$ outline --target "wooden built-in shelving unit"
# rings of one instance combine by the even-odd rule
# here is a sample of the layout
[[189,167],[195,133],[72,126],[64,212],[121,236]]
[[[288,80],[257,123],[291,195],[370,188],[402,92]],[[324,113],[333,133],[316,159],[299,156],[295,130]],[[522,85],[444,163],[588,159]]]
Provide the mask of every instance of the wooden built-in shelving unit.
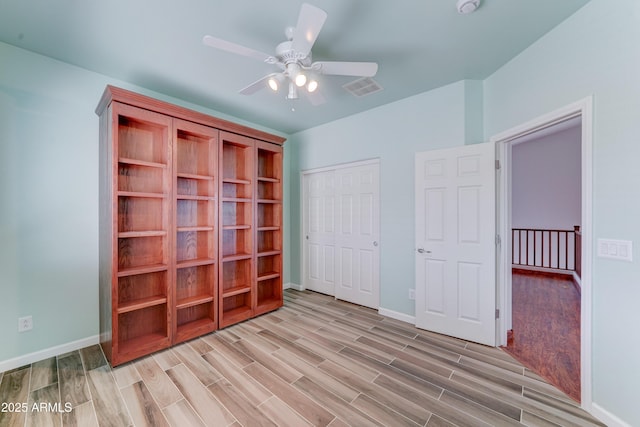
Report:
[[282,138],[212,117],[108,85],[96,111],[100,118],[100,320],[101,344],[111,364],[116,365],[280,307],[282,300]]

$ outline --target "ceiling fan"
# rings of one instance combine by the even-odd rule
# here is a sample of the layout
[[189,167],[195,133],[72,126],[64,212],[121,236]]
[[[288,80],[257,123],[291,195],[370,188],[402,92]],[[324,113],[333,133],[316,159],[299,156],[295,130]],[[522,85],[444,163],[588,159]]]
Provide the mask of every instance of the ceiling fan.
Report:
[[325,101],[322,95],[317,91],[318,84],[313,75],[334,75],[372,77],[377,73],[378,65],[373,62],[312,61],[311,50],[327,17],[327,12],[312,5],[304,3],[301,7],[296,27],[286,27],[285,34],[288,40],[279,44],[275,50],[275,55],[271,55],[218,38],[208,35],[204,36],[203,43],[208,46],[236,54],[256,59],[278,67],[280,71],[269,74],[240,90],[240,94],[251,95],[267,86],[276,92],[283,84],[288,83],[287,99],[298,99],[298,88],[306,88],[305,92],[313,105],[319,105]]

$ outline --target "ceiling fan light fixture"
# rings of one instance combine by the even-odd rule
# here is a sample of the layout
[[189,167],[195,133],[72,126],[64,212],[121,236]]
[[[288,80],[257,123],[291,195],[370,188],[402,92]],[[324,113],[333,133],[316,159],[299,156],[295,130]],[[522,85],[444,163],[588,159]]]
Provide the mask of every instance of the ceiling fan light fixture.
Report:
[[281,74],[273,74],[267,81],[267,83],[270,89],[271,89],[275,92],[277,92],[285,77]]
[[312,79],[311,79],[307,85],[307,89],[309,93],[313,93],[318,87],[318,83],[316,80]]
[[277,91],[279,87],[279,84],[277,80],[273,77],[272,76],[269,80],[268,78],[268,84],[270,88],[274,91]]
[[307,78],[303,73],[299,72],[295,77],[295,84],[299,87],[301,87],[305,85],[307,81]]
[[456,4],[457,11],[461,14],[468,14],[473,12],[479,7],[480,1],[481,0],[458,0]]

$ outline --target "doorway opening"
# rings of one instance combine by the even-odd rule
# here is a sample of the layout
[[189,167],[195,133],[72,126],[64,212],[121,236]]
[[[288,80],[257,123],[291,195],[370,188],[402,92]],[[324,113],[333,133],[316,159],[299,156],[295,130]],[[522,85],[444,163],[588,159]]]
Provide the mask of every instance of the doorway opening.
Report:
[[[579,366],[580,383],[578,397],[583,407],[588,410],[591,401],[591,242],[592,168],[591,164],[592,130],[592,101],[590,97],[550,113],[495,136],[491,140],[495,143],[502,168],[498,182],[498,196],[497,201],[499,234],[503,236],[498,255],[498,281],[497,304],[502,314],[497,322],[497,331],[498,345],[504,346],[508,345],[508,333],[515,327],[514,323],[517,315],[514,301],[517,286],[521,286],[520,280],[526,281],[532,277],[531,269],[538,270],[535,265],[522,275],[513,276],[514,255],[519,249],[519,236],[512,241],[512,230],[517,227],[514,211],[514,178],[516,163],[513,159],[514,141],[534,138],[542,132],[551,132],[554,127],[570,125],[577,122],[580,139],[580,179],[579,222],[580,230],[581,246],[575,252],[577,260],[569,255],[571,243],[564,243],[562,258],[572,258],[559,261],[555,258],[550,267],[562,270],[568,266],[575,270],[575,263],[579,261],[579,278],[580,292],[578,296],[580,309],[579,322],[580,337]],[[543,257],[544,252],[557,252],[559,249],[533,249],[533,243],[529,242],[525,246],[531,250],[529,254],[519,254],[518,263],[528,263],[530,258]],[[547,245],[552,241],[554,247],[561,238],[543,238],[541,234],[536,234]],[[542,330],[545,326],[539,326],[538,333],[543,334],[548,333],[550,329]],[[554,359],[547,359],[546,364],[557,363]],[[524,232],[531,236],[538,232]],[[560,284],[560,288],[565,289],[566,283]],[[541,264],[541,259],[537,258],[536,264]],[[566,226],[567,232],[574,227]],[[540,277],[545,273],[536,272]]]
[[504,349],[526,366],[575,400],[580,402],[580,290],[581,164],[581,120],[578,116],[511,141],[511,195],[512,293],[512,329]]

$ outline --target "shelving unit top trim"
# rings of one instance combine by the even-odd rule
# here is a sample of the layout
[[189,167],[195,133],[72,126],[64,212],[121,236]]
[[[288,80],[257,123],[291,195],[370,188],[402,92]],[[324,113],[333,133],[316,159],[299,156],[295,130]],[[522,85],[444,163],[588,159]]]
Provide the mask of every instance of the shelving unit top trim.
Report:
[[240,135],[247,136],[273,144],[281,146],[285,142],[286,138],[265,132],[215,117],[166,102],[110,85],[107,85],[98,105],[95,110],[96,114],[100,116],[108,106],[114,101],[144,109],[165,114],[185,120],[213,127],[225,131]]

